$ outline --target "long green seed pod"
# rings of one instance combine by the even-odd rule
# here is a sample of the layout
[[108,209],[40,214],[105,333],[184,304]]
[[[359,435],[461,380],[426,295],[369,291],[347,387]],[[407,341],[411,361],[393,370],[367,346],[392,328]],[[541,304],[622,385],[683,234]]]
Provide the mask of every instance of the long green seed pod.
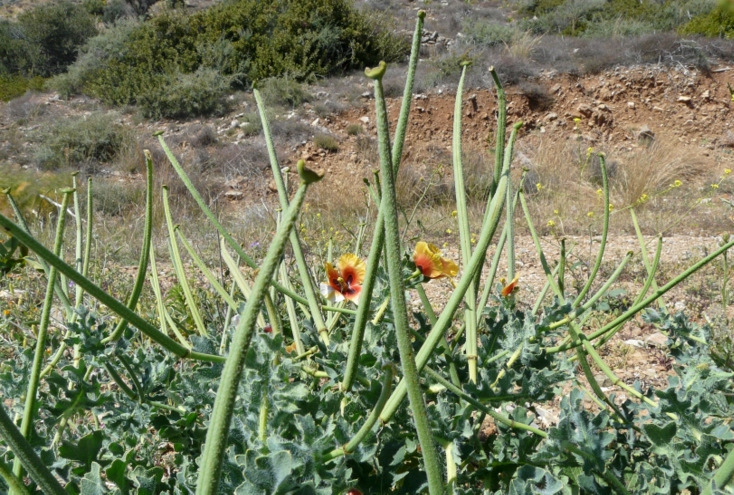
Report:
[[[24,232],[31,235],[30,229],[19,207],[8,189],[3,190],[3,191],[16,217],[18,224]],[[64,306],[67,315],[71,315],[73,312],[70,300],[69,299],[58,283],[54,287],[55,293]],[[45,260],[36,254],[36,259],[43,269],[47,277],[50,271],[50,266]]]
[[[140,297],[145,280],[148,265],[150,249],[152,238],[153,194],[153,171],[152,156],[149,150],[144,150],[146,166],[146,203],[143,242],[136,276],[130,296],[127,303],[128,308],[134,310]],[[103,340],[103,343],[116,341],[121,337],[127,322],[122,318],[110,336]]]
[[604,155],[599,153],[600,165],[602,176],[602,186],[604,198],[604,219],[602,237],[596,260],[588,279],[584,286],[572,304],[574,308],[578,306],[591,288],[602,262],[605,250],[609,228],[609,217],[610,213],[609,202],[609,196],[608,177]]
[[382,188],[381,209],[384,209],[385,235],[385,243],[392,309],[400,359],[416,430],[421,447],[428,481],[429,491],[432,495],[444,493],[442,474],[438,455],[428,419],[423,395],[420,385],[410,338],[403,277],[402,276],[398,215],[386,109],[382,86],[382,81],[387,65],[382,61],[377,68],[365,70],[366,75],[374,81],[379,150],[382,179]]
[[495,194],[500,177],[500,172],[503,168],[504,163],[505,145],[506,119],[506,98],[504,90],[494,67],[493,66],[488,69],[490,73],[497,91],[498,107],[498,123],[496,139],[495,157],[494,176],[494,180],[490,192],[490,199]]
[[[20,431],[24,438],[29,438],[36,409],[36,399],[46,347],[46,338],[52,305],[57,272],[55,268],[51,267],[38,330],[34,356],[26,392],[25,404]],[[66,189],[62,191],[63,197],[59,211],[56,229],[54,248],[54,254],[58,255],[62,247],[64,236],[64,230],[68,204],[74,191],[73,189]],[[16,458],[13,469],[13,475],[20,477],[22,469],[20,459]]]
[[[484,260],[484,255],[497,229],[505,202],[505,191],[509,174],[511,160],[505,160],[504,169],[495,196],[491,199],[489,208],[490,212],[480,234],[475,250],[462,276],[437,321],[433,326],[416,356],[416,366],[420,372],[427,363],[429,358],[441,341],[441,339],[450,326],[454,315],[462,301],[465,293]],[[389,399],[381,416],[382,422],[387,422],[395,412],[406,394],[405,382],[401,381]],[[514,125],[508,146],[508,154],[512,155],[511,150],[518,131],[522,124],[521,122]]]
[[196,493],[202,495],[219,493],[218,488],[224,454],[236,397],[243,369],[244,359],[254,333],[256,319],[265,294],[285,248],[285,244],[300,211],[309,184],[320,179],[314,174],[308,174],[301,160],[298,165],[301,184],[287,210],[264,259],[232,341],[229,355],[225,363],[215,401],[205,441]]
[[0,213],[0,225],[8,231],[23,244],[36,253],[53,267],[83,288],[85,292],[106,306],[119,316],[124,318],[131,324],[137,328],[168,351],[182,358],[218,362],[225,362],[225,357],[191,351],[164,334],[136,313],[132,311],[124,304],[107,293],[87,278],[83,276],[55,255],[5,216]]
[[[362,291],[353,329],[344,376],[341,386],[343,390],[347,391],[351,390],[357,371],[366,325],[369,318],[369,310],[380,257],[384,247],[384,209],[380,201],[375,201],[379,206],[378,214],[374,230],[372,242],[366,265],[365,278],[362,285]],[[426,13],[419,10],[413,37],[408,72],[391,155],[393,173],[397,175],[401,160],[411,102],[415,72],[419,56],[423,24]]]
[[[290,234],[290,241],[297,267],[315,326],[323,342],[327,345],[329,344],[328,330],[323,318],[316,294],[312,277],[302,250],[297,230],[293,229]],[[259,91],[254,87],[253,92],[259,112],[274,179],[278,192],[280,204],[283,211],[287,210],[288,204],[287,192],[273,142],[267,115]]]
[[45,464],[38,456],[7,414],[2,400],[0,402],[0,437],[4,442],[12,451],[21,464],[41,489],[43,493],[53,495],[67,495],[67,493],[62,487],[57,479],[48,469]]
[[170,211],[168,199],[168,190],[167,186],[162,186],[162,193],[164,212],[167,227],[169,236],[168,242],[171,259],[179,284],[184,294],[185,301],[200,336],[208,337],[208,332],[202,318],[187,279],[175,234],[173,220]]
[[[464,62],[457,90],[454,110],[452,155],[457,217],[459,228],[462,263],[465,267],[472,254],[470,239],[470,234],[463,166],[462,147],[462,102],[464,82],[469,63]],[[466,351],[468,363],[470,381],[476,384],[477,376],[477,330],[476,307],[476,284],[473,279],[465,294],[465,308],[464,317],[466,325]]]
[[[640,247],[642,260],[649,274],[651,271],[651,266],[649,260],[646,246],[644,240],[634,208],[630,208],[630,213]],[[658,301],[659,308],[665,311],[666,307],[664,301],[661,297]],[[653,277],[652,284],[653,290],[658,291],[658,285]]]

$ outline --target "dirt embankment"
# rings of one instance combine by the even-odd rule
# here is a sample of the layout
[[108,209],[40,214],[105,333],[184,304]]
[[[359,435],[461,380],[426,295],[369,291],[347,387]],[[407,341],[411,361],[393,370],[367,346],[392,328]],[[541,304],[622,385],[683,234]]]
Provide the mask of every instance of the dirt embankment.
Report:
[[[637,67],[619,69],[581,78],[568,75],[547,76],[525,88],[507,87],[508,124],[523,121],[518,143],[530,147],[540,138],[548,140],[582,140],[584,144],[605,151],[608,155],[623,154],[638,146],[640,137],[674,137],[683,149],[697,153],[704,168],[713,167],[728,158],[731,162],[734,145],[734,129],[732,125],[732,96],[726,84],[734,84],[734,69],[722,66],[706,74],[684,68]],[[322,188],[368,176],[376,166],[374,154],[364,153],[363,136],[349,134],[350,126],[360,125],[367,136],[375,136],[374,103],[370,97],[365,97],[363,105],[335,117],[320,119],[319,124],[337,135],[341,141],[339,150],[331,154],[308,142],[295,153],[291,160],[305,159],[311,167],[324,169],[326,175]],[[455,96],[449,91],[414,95],[408,128],[403,163],[412,167],[435,163],[436,152],[450,153]],[[491,88],[465,91],[463,106],[463,141],[465,149],[487,152],[487,139],[494,140],[497,107],[496,94]],[[401,98],[389,99],[387,105],[392,125],[397,121]]]

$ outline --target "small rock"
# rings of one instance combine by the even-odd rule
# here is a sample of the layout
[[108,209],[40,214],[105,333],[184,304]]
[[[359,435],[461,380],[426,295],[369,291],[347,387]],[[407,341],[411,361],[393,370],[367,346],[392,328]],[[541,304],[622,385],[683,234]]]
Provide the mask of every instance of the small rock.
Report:
[[635,339],[630,339],[623,342],[626,345],[633,346],[631,347],[644,348],[645,346],[645,342],[641,340]]
[[685,303],[682,301],[677,301],[674,306],[674,310],[677,312],[680,312],[685,311],[686,307]]
[[590,117],[593,112],[593,111],[590,105],[583,103],[577,107],[577,112],[583,116],[586,117]]
[[650,346],[655,347],[665,347],[667,340],[667,336],[666,336],[660,332],[655,332],[655,333],[645,338],[645,342]]
[[313,126],[318,126],[318,125],[320,121],[320,120],[321,119],[317,118],[310,124]]
[[368,91],[367,91],[361,94],[362,99],[363,98],[370,98],[372,96],[372,92]]
[[369,124],[370,120],[368,116],[364,116],[359,119],[360,121],[361,122],[366,125]]
[[607,387],[611,387],[612,385],[612,381],[606,375],[602,373],[599,373],[594,376],[594,378],[600,386]]
[[229,129],[234,129],[238,127],[239,125],[239,121],[236,119],[235,119],[230,122]]
[[561,84],[559,83],[557,84],[556,84],[550,88],[550,93],[553,94],[558,93],[562,88]]
[[701,95],[701,98],[707,101],[710,99],[710,92],[707,88]]
[[636,105],[635,102],[631,101],[630,100],[627,104],[628,108],[633,109],[635,109]]
[[545,120],[550,122],[558,119],[558,114],[554,112],[551,112],[546,115]]
[[679,102],[690,105],[692,100],[692,98],[688,96],[679,96],[677,100]]

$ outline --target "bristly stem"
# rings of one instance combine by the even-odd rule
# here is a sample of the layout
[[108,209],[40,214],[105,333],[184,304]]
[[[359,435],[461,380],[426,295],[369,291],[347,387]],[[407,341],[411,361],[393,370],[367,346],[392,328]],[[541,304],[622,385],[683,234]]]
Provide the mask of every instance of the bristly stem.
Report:
[[284,251],[286,243],[300,211],[309,184],[319,179],[313,172],[306,170],[303,161],[299,161],[298,165],[301,184],[284,215],[281,223],[262,263],[243,313],[232,340],[230,351],[225,363],[212,412],[202,456],[196,494],[207,495],[219,493],[218,487],[227,440],[239,384],[242,374],[245,357],[254,333],[256,320],[266,292]]
[[428,419],[423,395],[420,385],[410,337],[404,284],[401,267],[401,260],[398,215],[387,118],[387,114],[382,86],[382,81],[387,65],[382,61],[377,68],[366,70],[366,75],[374,81],[377,126],[378,130],[378,146],[380,154],[380,165],[382,177],[382,189],[381,208],[384,208],[385,226],[385,244],[390,285],[391,303],[402,369],[415,425],[422,452],[430,494],[436,495],[445,493],[440,462]]
[[38,456],[32,447],[17,428],[10,417],[7,415],[3,401],[0,401],[0,437],[4,442],[12,451],[21,464],[41,489],[44,494],[57,495],[67,495],[67,493],[62,487],[57,479],[48,469],[46,465]]
[[[47,331],[50,319],[54,293],[54,287],[58,270],[52,266],[50,270],[44,302],[37,334],[33,361],[26,391],[25,404],[20,430],[23,437],[28,439],[30,434],[36,409],[36,399],[45,352]],[[63,196],[58,215],[53,253],[58,256],[61,251],[64,237],[64,230],[68,204],[74,191],[73,189],[63,189]],[[13,475],[20,477],[22,469],[20,458],[16,458],[13,468]]]
[[[476,247],[465,271],[462,275],[436,323],[432,328],[416,356],[416,365],[419,371],[423,369],[448,329],[469,285],[482,265],[486,251],[497,229],[505,203],[505,191],[510,170],[511,159],[507,158],[505,161],[496,194],[491,200],[488,208],[490,212],[482,228]],[[385,422],[391,418],[406,395],[406,387],[404,379],[398,385],[388,401],[380,418]],[[507,154],[510,158],[518,130],[522,125],[522,121],[514,125],[508,144]]]
[[[362,286],[362,293],[360,297],[360,302],[355,319],[344,376],[341,387],[345,391],[351,390],[358,368],[366,325],[369,318],[370,304],[380,258],[384,245],[384,219],[385,211],[381,201],[375,201],[379,208],[369,254],[367,259],[365,276]],[[412,98],[412,91],[416,67],[418,62],[425,11],[420,10],[418,14],[414,33],[407,77],[391,155],[392,169],[395,175],[399,168]]]

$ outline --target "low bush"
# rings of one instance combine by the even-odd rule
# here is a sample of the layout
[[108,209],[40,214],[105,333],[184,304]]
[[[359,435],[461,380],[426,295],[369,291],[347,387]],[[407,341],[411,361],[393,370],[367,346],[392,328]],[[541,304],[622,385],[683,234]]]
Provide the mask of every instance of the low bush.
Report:
[[118,118],[112,114],[100,114],[93,114],[86,118],[59,122],[50,131],[48,135],[43,137],[43,141],[36,155],[36,164],[43,169],[54,169],[70,167],[79,167],[84,168],[95,167],[100,163],[112,161],[130,135],[126,128],[117,122]]
[[137,97],[137,101],[144,117],[155,119],[164,118],[187,118],[200,115],[222,114],[228,107],[224,97],[230,87],[229,78],[211,69],[202,68],[193,73],[186,74],[182,73],[162,76],[160,85],[153,86],[142,92]]
[[42,91],[46,80],[40,76],[28,77],[20,75],[0,75],[0,100],[5,101],[6,102],[23,95],[29,90]]
[[288,77],[268,78],[258,85],[261,89],[262,96],[268,106],[285,106],[293,108],[311,100],[312,96],[303,84]]
[[339,147],[337,140],[333,136],[326,134],[317,134],[313,140],[314,145],[323,150],[334,152],[338,151]]

